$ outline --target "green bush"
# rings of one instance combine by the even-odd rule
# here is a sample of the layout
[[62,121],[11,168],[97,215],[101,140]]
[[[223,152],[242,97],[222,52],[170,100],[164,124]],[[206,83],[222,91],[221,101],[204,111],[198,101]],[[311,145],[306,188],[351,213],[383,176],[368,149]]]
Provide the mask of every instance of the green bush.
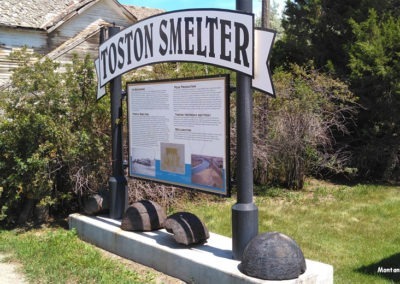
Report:
[[21,65],[13,72],[11,87],[1,92],[1,108],[3,112],[0,123],[0,186],[2,187],[0,203],[1,212],[0,216],[4,223],[24,223],[32,214],[35,205],[47,207],[55,213],[61,212],[77,205],[79,198],[98,189],[106,183],[108,176],[106,167],[109,161],[108,132],[109,126],[108,103],[104,100],[96,103],[96,85],[92,60],[88,57],[81,60],[74,56],[72,65],[66,67],[65,72],[60,72],[60,65],[48,59],[37,57],[32,63],[32,56],[23,51],[12,55]]
[[[326,172],[335,173],[344,172],[349,163],[350,153],[346,151],[346,145],[335,144],[335,137],[348,134],[348,126],[357,109],[356,98],[349,90],[346,84],[329,76],[319,72],[312,67],[301,67],[297,65],[292,65],[289,71],[278,70],[273,77],[276,90],[276,98],[269,101],[267,133],[264,147],[268,157],[269,180],[281,183],[292,189],[302,189],[306,176]],[[256,130],[264,127],[262,123],[255,121]]]

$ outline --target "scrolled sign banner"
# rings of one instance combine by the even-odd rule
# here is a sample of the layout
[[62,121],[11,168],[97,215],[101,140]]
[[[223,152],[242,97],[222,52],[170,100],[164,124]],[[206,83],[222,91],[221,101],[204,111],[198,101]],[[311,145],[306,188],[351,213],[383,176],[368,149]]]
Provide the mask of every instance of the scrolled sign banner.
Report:
[[274,91],[268,65],[269,52],[275,35],[273,31],[254,29],[254,14],[245,13],[231,10],[211,9],[196,9],[192,10],[182,10],[162,14],[145,19],[121,31],[99,46],[99,56],[95,63],[98,79],[98,99],[104,95],[104,85],[114,78],[136,68],[157,63],[183,61],[210,64],[240,72],[253,77],[253,87],[274,96]]

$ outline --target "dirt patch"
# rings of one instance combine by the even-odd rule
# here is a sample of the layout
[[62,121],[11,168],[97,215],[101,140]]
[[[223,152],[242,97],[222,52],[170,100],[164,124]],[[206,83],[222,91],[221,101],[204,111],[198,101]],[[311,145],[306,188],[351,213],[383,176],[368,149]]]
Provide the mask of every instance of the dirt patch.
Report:
[[22,274],[21,269],[22,266],[18,263],[7,260],[10,258],[10,255],[0,254],[0,283],[8,284],[6,283],[15,284],[24,284],[29,283],[25,280],[25,276]]

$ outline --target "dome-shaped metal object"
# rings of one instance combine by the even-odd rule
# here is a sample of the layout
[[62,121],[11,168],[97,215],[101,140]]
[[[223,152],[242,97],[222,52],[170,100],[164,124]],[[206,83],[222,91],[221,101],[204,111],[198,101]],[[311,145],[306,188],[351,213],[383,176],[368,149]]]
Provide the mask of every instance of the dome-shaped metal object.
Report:
[[185,245],[189,245],[203,243],[209,238],[209,232],[205,224],[195,215],[189,212],[178,212],[168,217],[165,221],[165,229],[170,233],[172,233],[174,238],[177,243]]
[[245,249],[242,257],[242,261],[239,267],[242,273],[252,277],[268,280],[287,280],[297,278],[306,271],[306,265],[304,255],[296,242],[287,236],[278,232],[268,232],[259,235],[252,239]]
[[150,231],[157,230],[163,227],[164,222],[166,218],[166,214],[164,210],[158,203],[148,200],[143,200],[136,202],[129,206],[123,216],[121,223],[121,229],[128,231]]

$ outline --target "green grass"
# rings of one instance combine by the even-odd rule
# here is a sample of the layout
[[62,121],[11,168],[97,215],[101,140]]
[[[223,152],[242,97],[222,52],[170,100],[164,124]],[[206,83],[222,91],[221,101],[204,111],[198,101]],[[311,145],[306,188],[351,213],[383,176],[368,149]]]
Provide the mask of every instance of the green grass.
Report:
[[19,233],[15,231],[0,231],[0,252],[5,252],[12,253],[12,257],[19,261],[23,266],[23,271],[30,283],[148,283],[152,282],[153,278],[152,274],[141,275],[125,267],[117,261],[103,256],[100,252],[90,245],[78,239],[74,231],[68,231],[61,229],[32,230],[27,232]]
[[[291,237],[299,244],[306,258],[334,265],[334,283],[400,283],[400,273],[377,274],[378,267],[395,268],[400,268],[400,187],[395,187],[368,185],[360,185],[352,187],[325,185],[316,186],[309,183],[307,191],[295,192],[278,189],[256,190],[261,193],[254,198],[259,210],[259,232],[278,231]],[[215,202],[188,204],[184,208],[200,217],[206,224],[209,230],[227,236],[231,236],[231,207],[237,201],[233,198],[220,202]]]
[[[389,268],[400,268],[400,187],[371,185],[341,186],[309,181],[305,191],[298,192],[272,188],[256,188],[255,201],[259,210],[259,232],[278,231],[291,237],[299,244],[306,258],[334,265],[334,283],[400,283],[400,273],[377,274],[378,267]],[[35,283],[145,283],[154,282],[154,275],[134,272],[115,260],[105,257],[92,246],[78,239],[74,231],[66,231],[62,229],[44,229],[22,232],[0,230],[0,252],[9,252],[22,264],[28,279]],[[208,198],[193,202],[183,202],[180,208],[174,209],[192,212],[205,222],[210,231],[231,237],[231,207],[236,201],[235,197],[227,199]]]

